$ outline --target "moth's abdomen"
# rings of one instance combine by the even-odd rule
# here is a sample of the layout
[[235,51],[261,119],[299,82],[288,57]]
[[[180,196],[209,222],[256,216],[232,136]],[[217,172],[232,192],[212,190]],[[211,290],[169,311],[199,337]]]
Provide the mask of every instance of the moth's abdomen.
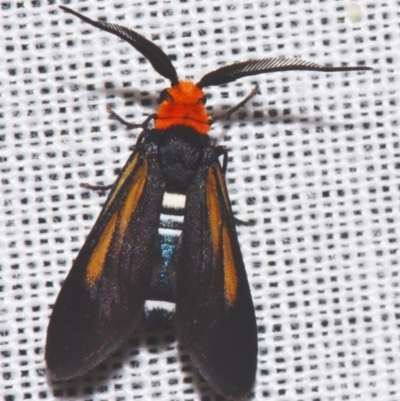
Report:
[[[183,226],[186,200],[186,196],[183,194],[165,191],[163,198],[158,230],[159,238],[159,245],[158,256],[155,257],[154,265],[151,276],[149,297],[145,304],[144,316],[146,321],[151,324],[154,322],[170,322],[174,307],[164,305],[167,303],[175,303],[176,300],[174,275],[175,276],[173,259],[179,242]],[[153,303],[157,301],[160,303]]]
[[163,199],[162,210],[160,216],[159,228],[158,231],[161,239],[160,243],[161,247],[161,252],[163,260],[163,267],[167,266],[173,254],[180,237],[182,230],[184,218],[184,213],[186,200],[186,196],[183,194],[169,192],[165,192]]

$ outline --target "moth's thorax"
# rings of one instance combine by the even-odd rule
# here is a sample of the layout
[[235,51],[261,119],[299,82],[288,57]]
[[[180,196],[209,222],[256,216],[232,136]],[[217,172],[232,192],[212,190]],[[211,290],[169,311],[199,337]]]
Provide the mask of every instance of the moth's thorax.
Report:
[[144,144],[144,148],[151,149],[153,153],[162,174],[165,186],[167,189],[184,193],[191,183],[198,169],[204,162],[204,156],[209,154],[213,148],[210,137],[199,133],[191,127],[186,125],[176,125],[166,129],[160,130],[156,129],[150,130],[147,136]]
[[178,85],[167,89],[169,97],[163,101],[160,106],[155,121],[155,129],[166,129],[176,125],[185,125],[194,129],[201,134],[207,134],[210,129],[209,119],[206,112],[204,103],[205,95],[201,88],[191,81],[179,81]]

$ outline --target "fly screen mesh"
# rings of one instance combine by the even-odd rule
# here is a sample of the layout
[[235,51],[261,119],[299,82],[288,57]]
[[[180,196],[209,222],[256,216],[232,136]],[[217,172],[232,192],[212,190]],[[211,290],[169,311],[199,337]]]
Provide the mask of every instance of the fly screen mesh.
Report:
[[63,4],[95,20],[100,19],[132,28],[161,47],[172,60],[180,79],[199,81],[203,75],[225,64],[266,57],[291,57],[331,66],[362,65],[373,67],[374,71],[337,73],[281,72],[244,78],[226,85],[206,88],[208,113],[215,116],[244,99],[258,83],[258,93],[227,121],[217,121],[209,134],[230,152],[226,180],[235,217],[255,224],[236,227],[256,312],[258,331],[258,366],[255,384],[249,399],[291,401],[400,400],[400,279],[399,275],[400,199],[399,123],[400,65],[400,2],[393,0],[241,0],[29,0],[5,0],[1,1],[0,58],[0,347],[1,353],[0,398],[5,401],[44,400],[126,401],[131,400],[222,400],[195,368],[172,328],[151,328],[142,324],[104,362],[83,376],[69,381],[53,382],[45,370],[44,349],[49,318],[61,285],[106,200],[107,192],[82,189],[81,183],[112,185],[131,152],[141,129],[128,130],[107,113],[107,106],[131,122],[139,123],[157,110],[158,94],[170,83],[156,72],[140,53],[117,37],[86,24],[57,7]]

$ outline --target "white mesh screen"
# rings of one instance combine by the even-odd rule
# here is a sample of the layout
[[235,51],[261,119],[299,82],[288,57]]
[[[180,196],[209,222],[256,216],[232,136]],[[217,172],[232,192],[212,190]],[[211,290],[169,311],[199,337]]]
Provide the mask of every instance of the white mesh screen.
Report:
[[80,182],[111,184],[127,159],[140,130],[129,131],[107,115],[107,105],[130,121],[139,122],[156,110],[158,94],[167,84],[136,50],[114,36],[90,26],[57,8],[62,3],[94,19],[102,18],[130,27],[152,40],[173,57],[179,76],[199,80],[204,74],[226,63],[273,56],[295,57],[330,65],[365,63],[375,71],[342,73],[287,72],[262,75],[207,89],[211,115],[241,101],[258,81],[261,91],[228,121],[214,124],[211,135],[219,142],[228,146],[231,159],[228,168],[227,180],[234,211],[240,219],[257,221],[253,227],[237,227],[256,310],[259,333],[258,370],[252,399],[285,401],[400,400],[399,299],[400,174],[398,124],[400,44],[399,18],[400,2],[393,0],[358,1],[326,0],[209,1],[181,0],[71,0],[66,2],[51,0],[5,0],[1,1],[0,60],[0,152],[1,184],[0,233],[1,365],[0,398],[5,401],[36,400],[221,400],[189,361],[187,353],[180,348],[173,330],[141,327],[95,370],[73,381],[53,383],[47,378],[43,357],[48,320],[59,289],[103,204],[106,194],[80,188]]

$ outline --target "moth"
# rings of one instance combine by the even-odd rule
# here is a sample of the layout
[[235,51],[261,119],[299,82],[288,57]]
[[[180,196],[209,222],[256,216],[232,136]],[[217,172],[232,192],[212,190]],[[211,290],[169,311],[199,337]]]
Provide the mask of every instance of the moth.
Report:
[[328,67],[296,59],[264,58],[224,66],[203,76],[197,83],[181,80],[167,55],[157,46],[133,30],[114,24],[92,20],[62,5],[63,10],[98,28],[118,36],[138,50],[150,63],[156,72],[170,81],[171,85],[160,93],[158,111],[140,124],[131,124],[112,112],[115,117],[129,128],[142,128],[133,152],[114,185],[96,222],[78,255],[61,289],[53,309],[48,328],[45,355],[48,369],[54,379],[68,379],[85,373],[100,363],[130,335],[144,316],[147,321],[170,321],[173,315],[178,338],[201,373],[216,391],[229,398],[240,399],[251,391],[255,378],[257,363],[257,327],[254,308],[235,226],[237,222],[233,215],[225,181],[228,157],[227,148],[214,144],[209,135],[211,125],[230,116],[256,94],[257,87],[241,102],[222,115],[209,116],[205,110],[206,95],[203,89],[210,86],[226,84],[243,77],[279,71],[308,70],[325,72],[363,70],[368,67]]

